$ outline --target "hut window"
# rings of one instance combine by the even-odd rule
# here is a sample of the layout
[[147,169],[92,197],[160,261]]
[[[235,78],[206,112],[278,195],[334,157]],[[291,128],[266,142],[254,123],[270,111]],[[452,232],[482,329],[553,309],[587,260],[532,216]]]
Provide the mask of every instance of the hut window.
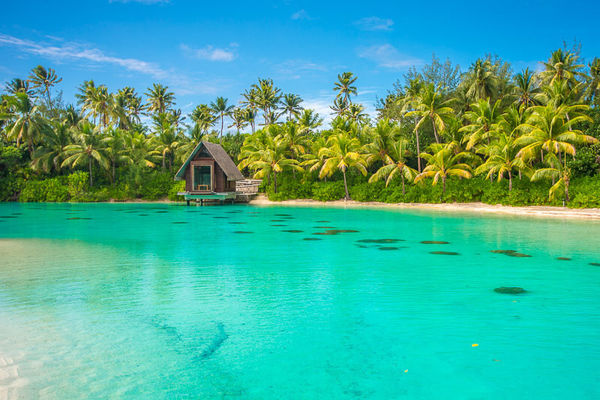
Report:
[[194,190],[199,191],[212,191],[212,166],[194,166],[194,175],[193,173],[194,179]]

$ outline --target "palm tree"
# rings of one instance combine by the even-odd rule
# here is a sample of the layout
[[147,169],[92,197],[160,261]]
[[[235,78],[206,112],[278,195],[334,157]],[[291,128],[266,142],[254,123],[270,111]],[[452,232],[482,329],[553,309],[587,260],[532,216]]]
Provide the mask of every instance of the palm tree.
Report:
[[469,125],[464,126],[458,130],[466,134],[462,142],[466,142],[466,150],[470,150],[485,139],[489,145],[493,133],[492,131],[500,119],[501,113],[500,100],[498,100],[492,105],[488,99],[481,99],[478,102],[471,104],[471,111],[466,112],[464,116],[466,120],[470,122]]
[[591,104],[595,99],[597,99],[600,94],[600,58],[596,57],[589,65],[590,70],[589,79],[587,85],[588,100]]
[[484,146],[481,151],[488,157],[486,161],[475,170],[475,174],[478,175],[487,172],[486,178],[491,179],[497,174],[497,179],[499,183],[507,175],[509,182],[509,191],[512,191],[513,181],[513,171],[529,171],[528,167],[522,158],[517,156],[519,148],[515,143],[515,139],[512,135],[503,134],[495,139],[490,145]]
[[305,153],[308,146],[308,142],[306,134],[304,131],[302,131],[298,125],[292,122],[286,122],[282,127],[282,135],[286,140],[293,158],[297,159]]
[[214,103],[213,101],[210,105],[211,110],[221,119],[220,140],[222,144],[222,139],[224,124],[224,117],[232,112],[234,106],[227,104],[228,99],[223,97],[217,97]]
[[33,156],[34,146],[35,141],[39,138],[48,127],[48,123],[40,114],[37,107],[27,93],[21,92],[17,92],[14,96],[5,96],[7,103],[7,107],[9,111],[14,117],[11,122],[7,125],[6,130],[8,138],[16,141],[17,148],[22,141],[27,142],[30,156]]
[[33,96],[33,90],[29,86],[29,82],[18,78],[14,78],[14,79],[7,83],[5,87],[6,92],[10,95],[14,95],[18,93],[24,93],[29,96]]
[[592,122],[591,118],[584,115],[580,115],[567,121],[565,116],[569,113],[573,114],[574,112],[587,110],[587,106],[561,106],[556,109],[551,105],[534,107],[533,112],[526,123],[520,128],[524,135],[517,139],[515,143],[523,147],[516,156],[522,157],[526,160],[535,159],[539,153],[543,162],[544,160],[544,152],[557,155],[559,160],[562,161],[562,153],[574,156],[576,152],[575,144],[589,144],[598,143],[598,140],[591,136],[582,133],[580,130],[572,129],[573,125],[583,122]]
[[160,154],[162,161],[162,169],[166,171],[167,163],[170,170],[172,166],[172,160],[177,149],[180,145],[180,142],[177,128],[172,119],[169,113],[160,113],[153,117],[153,141],[157,154]]
[[255,131],[255,120],[258,108],[258,90],[254,87],[249,90],[246,90],[242,95],[244,99],[240,104],[244,105],[247,111],[247,119],[250,124],[252,129],[252,133],[256,132]]
[[558,80],[559,81],[565,80],[571,84],[575,83],[577,78],[585,75],[581,72],[582,64],[577,64],[579,56],[573,52],[569,51],[563,51],[563,49],[558,49],[552,53],[550,58],[547,62],[543,62],[545,69],[541,74],[544,84],[551,84]]
[[350,200],[347,182],[346,173],[347,169],[352,167],[358,169],[363,175],[367,175],[366,160],[360,152],[361,146],[359,139],[351,136],[346,132],[339,132],[329,137],[326,147],[319,150],[319,155],[324,161],[319,174],[320,179],[326,176],[331,176],[336,170],[340,170],[343,175],[345,194],[345,199]]
[[235,127],[238,135],[243,128],[248,124],[247,117],[247,110],[236,106],[230,114],[230,118],[232,119],[232,124],[228,126],[230,128]]
[[453,100],[448,100],[444,101],[440,92],[435,88],[433,84],[429,84],[421,91],[414,106],[414,110],[407,113],[406,117],[415,116],[420,118],[415,126],[416,130],[420,129],[426,121],[430,121],[432,126],[436,143],[440,143],[439,134],[443,133],[446,127],[446,121],[454,116],[454,112],[450,105]]
[[262,136],[262,141],[248,146],[244,146],[240,154],[241,160],[239,167],[241,169],[247,167],[251,170],[255,171],[254,178],[262,178],[272,176],[273,180],[275,193],[277,193],[277,174],[282,172],[288,169],[302,171],[302,169],[299,165],[298,160],[288,158],[289,152],[289,144],[287,140],[284,136],[278,134],[274,136],[269,132],[269,130],[278,128],[274,126],[265,129],[268,131]]
[[351,102],[351,95],[357,94],[357,87],[353,85],[357,79],[352,72],[343,72],[342,74],[338,74],[338,80],[339,81],[335,82],[333,90],[337,92],[336,98],[343,98],[345,103],[350,104]]
[[311,109],[304,109],[301,114],[297,118],[297,123],[300,127],[300,130],[307,133],[311,132],[323,124],[323,120],[318,113]]
[[373,174],[369,180],[369,182],[374,182],[382,179],[386,179],[386,188],[395,177],[400,176],[402,183],[402,194],[405,195],[405,180],[409,181],[413,181],[418,172],[406,164],[406,158],[409,154],[408,147],[408,140],[401,138],[389,144],[388,150],[384,157],[384,165]]
[[562,163],[554,154],[550,154],[546,159],[546,162],[550,167],[537,169],[531,177],[532,182],[544,179],[551,179],[553,184],[549,191],[549,200],[553,200],[560,189],[564,189],[565,201],[569,203],[569,190],[571,174],[571,170],[566,163],[566,158]]
[[399,135],[400,131],[397,125],[391,123],[389,119],[380,119],[374,128],[369,129],[368,134],[368,143],[363,147],[366,154],[366,160],[368,165],[378,161],[385,163],[387,163],[389,159],[389,150],[396,141]]
[[346,110],[346,114],[348,118],[349,118],[359,126],[368,123],[368,114],[364,113],[365,107],[361,104],[351,103]]
[[514,93],[517,98],[515,102],[519,105],[522,105],[526,108],[537,105],[540,105],[542,101],[542,95],[541,90],[535,79],[535,74],[530,71],[527,67],[522,73],[518,73],[514,78],[516,84],[514,88]]
[[200,135],[206,134],[210,128],[215,123],[217,117],[213,113],[212,109],[208,105],[200,104],[191,113],[190,117],[195,124],[194,129],[199,131]]
[[46,130],[40,145],[35,149],[32,160],[32,169],[48,173],[54,170],[60,172],[63,159],[64,159],[66,147],[72,142],[69,125],[58,122],[52,122],[50,129]]
[[259,79],[258,84],[252,85],[253,93],[255,96],[254,100],[259,108],[263,111],[264,123],[265,126],[276,123],[277,115],[276,111],[281,98],[281,90],[275,86],[271,79]]
[[122,110],[124,120],[119,122],[120,129],[124,129],[130,127],[132,124],[141,122],[140,117],[144,109],[141,96],[138,95],[132,87],[124,87],[117,92],[114,96],[115,108]]
[[425,159],[429,163],[422,172],[415,177],[414,181],[418,182],[426,178],[433,178],[432,185],[436,185],[441,178],[443,187],[443,193],[445,193],[447,176],[456,176],[467,179],[472,178],[471,168],[468,164],[460,162],[461,160],[473,158],[473,154],[466,152],[461,152],[457,142],[452,142],[447,144],[434,144],[430,146],[434,154],[425,153],[421,153],[421,157]]
[[125,151],[124,132],[123,130],[117,127],[109,126],[102,139],[104,146],[104,152],[110,163],[111,174],[110,174],[113,185],[116,181],[116,169],[119,164],[129,163],[130,159]]
[[289,93],[291,94],[284,94],[282,100],[282,112],[287,114],[288,118],[286,119],[290,122],[294,117],[298,117],[303,109],[300,105],[303,101],[301,97],[295,94]]
[[65,110],[64,115],[64,117],[62,123],[66,125],[67,127],[71,128],[75,126],[81,121],[82,117],[78,110],[72,105],[68,105]]
[[468,73],[464,76],[463,81],[464,85],[466,85],[466,94],[467,98],[475,101],[492,98],[497,94],[499,85],[499,80],[495,73],[493,65],[489,59],[486,60],[478,59],[471,67]]
[[146,109],[150,112],[159,114],[160,113],[166,113],[169,108],[174,104],[175,100],[174,93],[169,91],[167,87],[160,84],[154,83],[151,89],[150,87],[145,94],[147,97]]
[[334,100],[332,107],[331,105],[330,107],[333,112],[333,114],[339,117],[340,117],[346,114],[348,110],[349,104],[343,97],[336,97]]
[[83,166],[87,165],[89,174],[89,183],[91,188],[93,185],[93,170],[92,168],[94,163],[107,170],[109,169],[109,162],[105,150],[103,139],[97,128],[88,121],[84,121],[76,127],[74,135],[76,142],[65,147],[65,151],[66,157],[60,167],[69,166],[72,168],[79,166]]
[[55,70],[51,68],[47,69],[40,65],[39,65],[32,70],[30,75],[29,80],[33,85],[33,89],[40,89],[40,94],[46,94],[47,97],[48,107],[51,111],[52,107],[50,92],[50,88],[61,82],[63,78],[59,78],[56,74]]

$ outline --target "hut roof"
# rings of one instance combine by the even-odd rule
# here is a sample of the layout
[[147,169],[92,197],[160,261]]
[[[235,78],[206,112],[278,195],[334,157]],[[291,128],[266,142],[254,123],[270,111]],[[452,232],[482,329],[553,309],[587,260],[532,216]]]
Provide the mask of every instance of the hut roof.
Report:
[[242,180],[245,179],[231,158],[222,147],[218,144],[203,141],[197,145],[176,174],[175,177],[176,180],[184,180],[185,171],[191,161],[202,148],[204,147],[208,153],[212,156],[221,169],[223,170],[227,177],[227,180],[232,181]]

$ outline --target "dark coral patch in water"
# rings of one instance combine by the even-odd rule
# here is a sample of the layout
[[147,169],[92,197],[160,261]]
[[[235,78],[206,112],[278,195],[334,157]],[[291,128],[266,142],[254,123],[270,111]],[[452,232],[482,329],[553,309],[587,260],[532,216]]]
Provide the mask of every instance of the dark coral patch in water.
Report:
[[325,220],[319,220],[314,222],[321,223],[328,223],[331,221]]
[[589,265],[594,266],[600,266],[600,263],[596,262],[590,262]]
[[138,216],[149,216],[149,214],[138,214]]
[[429,253],[431,254],[440,255],[458,255],[460,254],[456,252],[444,251],[433,251]]
[[292,215],[290,214],[274,214],[274,216],[284,216],[289,217]]
[[282,232],[295,233],[300,233],[304,231],[300,230],[295,230],[291,229],[293,230],[282,230]]
[[189,222],[179,221],[175,221],[177,222],[172,222],[172,224],[186,224]]
[[327,230],[324,232],[317,232],[313,234],[318,235],[336,235],[340,233],[355,233],[360,231],[354,230],[348,230],[350,229],[344,230],[337,229],[333,229],[331,230]]
[[13,218],[17,218],[17,216],[14,216],[11,215],[7,216],[0,216],[0,218],[8,219]]
[[421,241],[420,243],[425,244],[448,244],[451,242],[443,241],[434,241],[429,240],[425,241]]
[[331,226],[316,226],[313,228],[318,229],[335,229],[335,227]]
[[317,238],[313,238],[307,237],[309,238],[303,238],[303,240],[308,241],[318,241],[323,239]]
[[394,243],[401,241],[404,241],[401,239],[360,239],[362,240],[357,240],[357,242],[364,243],[375,243],[379,244]]
[[67,218],[67,220],[90,220],[93,218],[81,217],[69,217],[71,218]]
[[572,259],[568,257],[557,257],[557,260],[566,261],[571,261]]
[[495,292],[503,294],[520,294],[528,292],[524,289],[520,287],[499,287],[494,289]]
[[168,213],[168,211],[164,210],[158,210],[160,211],[155,211],[155,213]]
[[231,221],[227,223],[231,224],[246,224],[246,222],[236,221]]
[[255,232],[247,231],[235,231],[232,233],[239,234],[250,234]]
[[211,218],[222,219],[226,219],[230,217],[225,216],[214,216]]
[[12,213],[12,215],[22,215],[22,213],[20,212],[16,212]]
[[520,253],[514,250],[493,250],[490,252],[498,254],[502,254],[513,257],[524,258],[532,257],[531,255]]
[[283,224],[271,224],[271,226],[276,227],[284,227],[289,225]]
[[387,246],[383,246],[378,248],[380,250],[397,250],[400,248],[398,247]]

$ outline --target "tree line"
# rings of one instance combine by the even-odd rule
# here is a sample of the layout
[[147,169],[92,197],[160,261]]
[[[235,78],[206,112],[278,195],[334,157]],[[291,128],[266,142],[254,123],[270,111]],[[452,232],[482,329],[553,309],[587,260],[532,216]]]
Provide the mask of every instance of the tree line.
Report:
[[377,104],[377,115],[368,115],[363,105],[353,101],[358,92],[357,77],[351,72],[340,73],[332,86],[335,97],[330,107],[333,118],[329,127],[323,127],[324,118],[313,110],[304,108],[302,98],[296,94],[282,92],[271,79],[260,79],[241,94],[239,103],[235,104],[220,96],[209,104],[199,104],[186,116],[176,107],[175,94],[166,86],[156,82],[141,95],[129,86],[112,93],[106,87],[87,80],[77,89],[76,104],[65,105],[57,88],[62,80],[52,68],[36,66],[28,77],[7,82],[0,100],[0,150],[21,152],[21,163],[8,164],[0,159],[0,179],[41,179],[68,174],[72,171],[87,171],[90,187],[97,185],[121,185],[145,174],[174,172],[200,140],[219,141],[249,175],[265,179],[265,185],[277,194],[278,180],[307,181],[343,180],[345,197],[350,198],[348,181],[384,181],[386,186],[399,186],[404,194],[406,185],[441,184],[443,194],[448,180],[466,180],[478,175],[497,182],[508,181],[507,192],[512,190],[514,180],[548,181],[549,198],[560,196],[568,202],[570,182],[577,175],[597,175],[600,156],[598,141],[599,129],[600,58],[584,64],[578,48],[563,48],[552,52],[535,72],[528,68],[515,74],[510,65],[497,57],[487,56],[477,60],[464,72],[450,62],[437,59],[419,69],[411,68]]

